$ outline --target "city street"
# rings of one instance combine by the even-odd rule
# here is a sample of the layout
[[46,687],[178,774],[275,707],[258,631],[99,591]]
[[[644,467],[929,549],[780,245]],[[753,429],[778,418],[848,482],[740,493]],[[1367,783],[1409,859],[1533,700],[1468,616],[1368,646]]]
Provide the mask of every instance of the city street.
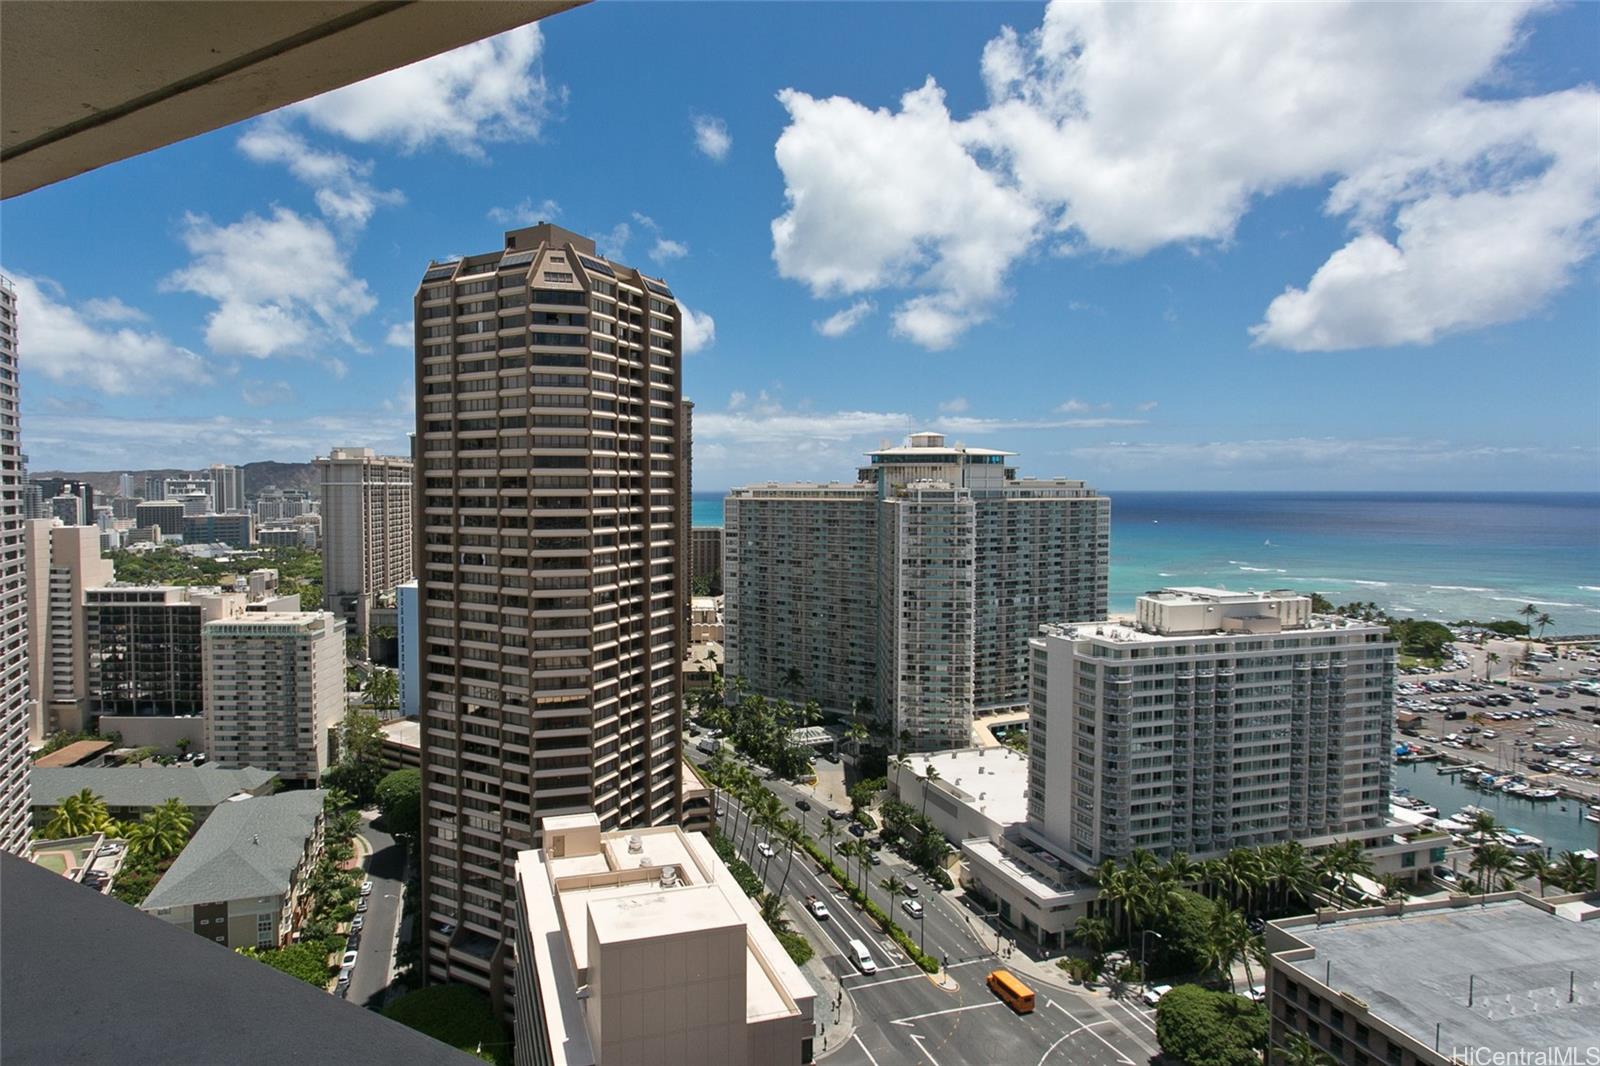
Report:
[[382,1007],[384,993],[389,983],[396,927],[399,915],[405,862],[405,848],[386,833],[376,830],[370,821],[364,821],[361,834],[372,850],[366,865],[368,878],[373,884],[347,1000],[362,1006]]
[[[846,1066],[946,1065],[971,1062],[1044,1063],[1087,1063],[1096,1066],[1129,1066],[1150,1061],[1158,1052],[1151,1012],[1137,1005],[1049,987],[1036,987],[1036,1011],[1020,1017],[987,990],[984,976],[998,966],[995,931],[955,899],[938,891],[886,850],[884,865],[872,867],[872,898],[887,910],[890,900],[876,884],[892,874],[917,880],[926,915],[919,924],[896,905],[895,921],[913,937],[923,937],[926,952],[948,960],[947,988],[919,968],[836,888],[805,851],[796,851],[784,893],[793,927],[804,933],[852,1003],[856,1027],[845,1039],[836,1031],[819,1040],[815,1057]],[[781,848],[765,863],[751,840],[760,838],[759,827],[739,834],[742,855],[754,855],[753,867],[774,891],[781,885],[788,856]],[[789,783],[775,779],[763,783],[784,801],[795,817],[804,816],[812,836],[827,810],[814,800],[812,812],[795,811],[793,802],[807,793]],[[859,973],[845,948],[852,938],[867,943],[878,969],[873,975]],[[807,912],[802,901],[809,894],[826,900],[831,917],[822,922]],[[724,794],[722,823],[731,827],[741,807]],[[832,1023],[833,1003],[818,995],[817,1020]]]

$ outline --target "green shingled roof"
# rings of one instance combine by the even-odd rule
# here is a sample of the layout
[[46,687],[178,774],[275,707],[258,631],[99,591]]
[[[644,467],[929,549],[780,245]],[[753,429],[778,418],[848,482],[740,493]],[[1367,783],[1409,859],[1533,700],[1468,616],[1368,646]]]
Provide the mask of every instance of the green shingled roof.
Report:
[[278,776],[278,772],[250,767],[235,769],[183,765],[170,767],[95,767],[34,768],[30,772],[31,804],[36,807],[55,807],[66,797],[88,788],[113,808],[152,808],[175,796],[189,806],[208,810],[240,791],[257,792]]
[[140,907],[146,910],[283,894],[289,886],[290,875],[299,863],[327,795],[323,790],[308,790],[220,803]]

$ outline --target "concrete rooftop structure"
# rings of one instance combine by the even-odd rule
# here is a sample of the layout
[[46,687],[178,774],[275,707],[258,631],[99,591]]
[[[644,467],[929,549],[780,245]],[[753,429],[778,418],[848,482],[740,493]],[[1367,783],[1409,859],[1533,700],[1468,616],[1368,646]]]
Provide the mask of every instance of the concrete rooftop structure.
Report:
[[1557,913],[1555,908],[1521,894],[1491,897],[1487,903],[1461,899],[1430,907],[1408,907],[1398,914],[1372,910],[1356,916],[1335,916],[1318,924],[1316,916],[1274,922],[1267,941],[1274,971],[1302,985],[1325,986],[1336,994],[1333,1005],[1351,1013],[1359,1010],[1423,1045],[1417,1061],[1431,1061],[1424,1052],[1434,1046],[1437,1025],[1441,1060],[1476,1047],[1511,1056],[1524,1049],[1600,1047],[1600,920],[1576,921]]

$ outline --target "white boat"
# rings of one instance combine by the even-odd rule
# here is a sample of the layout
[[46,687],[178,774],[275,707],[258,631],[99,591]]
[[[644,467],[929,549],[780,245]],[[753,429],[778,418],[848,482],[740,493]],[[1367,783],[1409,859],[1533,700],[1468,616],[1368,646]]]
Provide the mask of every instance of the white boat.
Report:
[[1558,790],[1547,788],[1529,788],[1524,794],[1525,798],[1532,800],[1546,801],[1556,799],[1559,795]]
[[1512,852],[1519,854],[1526,854],[1544,851],[1544,843],[1542,839],[1526,834],[1509,834],[1501,840]]
[[1525,795],[1528,791],[1528,786],[1520,782],[1514,781],[1508,781],[1499,787],[1502,792],[1511,795]]

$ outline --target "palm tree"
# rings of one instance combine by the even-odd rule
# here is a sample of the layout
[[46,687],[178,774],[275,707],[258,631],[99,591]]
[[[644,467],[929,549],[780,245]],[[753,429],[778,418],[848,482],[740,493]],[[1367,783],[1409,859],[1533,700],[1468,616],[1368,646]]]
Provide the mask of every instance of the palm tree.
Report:
[[1492,675],[1492,668],[1501,661],[1501,656],[1495,652],[1489,652],[1486,657],[1485,676],[1485,680],[1489,680]]
[[1303,1034],[1296,1032],[1290,1035],[1283,1045],[1273,1045],[1271,1060],[1273,1066],[1335,1066],[1335,1060],[1315,1047]]
[[835,840],[839,833],[836,822],[829,818],[823,822],[819,835],[828,843],[830,861],[833,860]]
[[365,701],[368,706],[377,710],[391,710],[398,706],[399,689],[397,676],[394,671],[376,667],[369,677],[365,689]]
[[1550,614],[1541,612],[1534,621],[1534,625],[1538,626],[1538,635],[1541,639],[1544,631],[1547,627],[1554,624],[1554,619]]
[[1279,908],[1288,909],[1291,901],[1297,899],[1302,907],[1312,894],[1315,884],[1313,870],[1305,848],[1297,841],[1289,841],[1269,849],[1264,861],[1274,882]]
[[932,783],[940,779],[940,775],[936,767],[929,761],[926,766],[923,787],[922,809],[921,813],[924,820],[926,820],[926,807],[928,796]]
[[1206,952],[1208,964],[1221,976],[1226,977],[1231,988],[1237,987],[1232,972],[1232,964],[1242,956],[1247,956],[1247,947],[1251,939],[1251,934],[1243,914],[1234,908],[1213,905],[1213,913],[1206,932]]
[[779,890],[780,895],[785,889],[792,865],[795,851],[803,837],[803,832],[799,823],[792,818],[784,818],[779,821],[777,831],[784,845],[787,855],[785,867]]
[[804,683],[804,674],[796,667],[790,666],[783,673],[781,677],[781,685],[792,693],[797,693]]
[[1543,897],[1546,882],[1555,879],[1556,867],[1545,858],[1540,852],[1534,851],[1521,856],[1516,873],[1521,878],[1534,880],[1538,883],[1539,897]]
[[194,818],[181,800],[173,798],[155,808],[128,830],[128,849],[131,856],[158,861],[178,854],[187,843]]
[[83,836],[105,831],[111,821],[106,803],[88,787],[76,793],[65,797],[55,809],[43,832],[44,839],[60,839]]
[[762,892],[758,898],[759,902],[759,910],[762,918],[774,933],[788,932],[790,925],[788,919],[784,917],[785,903],[781,895],[773,892]]
[[1570,892],[1586,892],[1595,888],[1596,870],[1596,862],[1587,859],[1572,850],[1563,852],[1556,866],[1556,871],[1551,880]]
[[1229,879],[1234,891],[1236,902],[1242,894],[1246,911],[1253,911],[1255,893],[1266,883],[1266,871],[1261,856],[1255,850],[1246,848],[1235,848],[1225,856]]
[[1516,864],[1515,856],[1507,847],[1498,843],[1486,843],[1478,845],[1468,871],[1478,874],[1480,894],[1487,894],[1490,886],[1498,881],[1504,886],[1509,885],[1510,880],[1506,875]]
[[1398,874],[1390,872],[1379,875],[1377,879],[1381,887],[1381,897],[1385,902],[1405,898],[1405,886]]
[[889,912],[892,916],[897,896],[903,893],[906,887],[906,883],[896,876],[892,875],[879,881],[879,887],[888,892],[890,899]]
[[1184,852],[1176,852],[1168,858],[1162,872],[1162,877],[1171,882],[1186,886],[1194,882],[1199,878],[1200,868]]
[[1077,919],[1073,928],[1073,936],[1096,956],[1100,955],[1112,937],[1112,930],[1105,918],[1086,915]]

